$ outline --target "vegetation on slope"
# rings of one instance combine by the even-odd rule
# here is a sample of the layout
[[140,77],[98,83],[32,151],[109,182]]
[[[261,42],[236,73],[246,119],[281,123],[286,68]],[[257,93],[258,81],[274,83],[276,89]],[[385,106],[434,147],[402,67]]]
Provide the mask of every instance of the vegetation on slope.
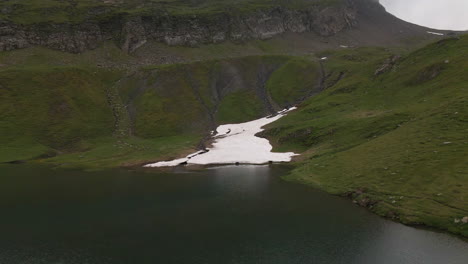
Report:
[[147,15],[157,13],[164,13],[176,16],[209,15],[221,14],[229,10],[230,13],[237,12],[240,14],[257,10],[282,6],[290,8],[304,8],[309,6],[326,5],[336,5],[344,2],[341,0],[257,0],[200,0],[196,1],[180,0],[171,0],[167,1],[159,0],[134,0],[130,1],[122,0],[10,0],[0,2],[0,19],[8,20],[20,24],[31,24],[47,22],[62,23],[77,23],[87,20],[103,20],[111,17],[125,15]]
[[95,73],[87,69],[71,67],[55,68],[32,68],[22,67],[15,69],[8,69],[0,71],[0,109],[1,121],[0,125],[2,150],[0,156],[2,161],[32,158],[40,154],[47,154],[50,148],[59,148],[65,151],[79,148],[83,138],[95,137],[112,131],[112,113],[107,105],[104,87],[107,81],[112,78],[112,73],[105,76],[100,80],[95,77]]
[[[468,236],[468,226],[459,220],[468,215],[468,99],[468,47],[468,35],[459,39],[455,38],[440,41],[398,59],[393,66],[389,63],[390,51],[383,49],[361,48],[319,54],[330,58],[325,64],[329,78],[327,82],[330,87],[319,95],[304,102],[299,110],[271,125],[264,134],[271,138],[278,150],[295,150],[303,153],[294,170],[286,179],[312,185],[334,193],[348,196],[358,203],[381,215],[411,224],[421,224]],[[387,58],[387,72],[376,76],[375,72]]]
[[[109,45],[99,50],[99,56],[94,56],[94,51],[79,55],[70,54],[38,48],[1,53],[0,59],[3,64],[0,70],[0,162],[35,160],[66,166],[82,166],[90,168],[111,167],[136,164],[175,157],[181,153],[193,150],[204,136],[218,124],[251,120],[271,113],[263,99],[267,98],[265,83],[278,74],[284,75],[285,65],[295,65],[294,60],[303,63],[304,59],[287,56],[256,56],[228,59],[211,60],[193,63],[138,67],[131,57]],[[316,71],[315,61],[307,60],[311,71]],[[95,67],[93,57],[101,61],[105,67]],[[273,110],[282,107],[282,103],[271,102]],[[293,89],[285,84],[284,91]],[[304,94],[295,92],[298,98]],[[313,79],[309,79],[313,84],[318,82]],[[314,72],[310,72],[311,76],[317,76]],[[124,67],[131,63],[129,69]]]
[[[53,68],[46,67],[42,68],[11,68],[0,71],[0,135],[0,162],[6,162],[36,159],[66,166],[105,167],[112,167],[152,160],[165,157],[169,157],[187,149],[191,149],[199,142],[201,135],[196,133],[174,134],[170,136],[162,134],[154,137],[143,137],[139,135],[122,135],[116,132],[117,113],[122,113],[127,111],[114,112],[106,90],[113,87],[123,75],[123,72],[104,70],[84,66],[78,67],[64,66]],[[151,123],[158,123],[158,118],[147,121]]]
[[298,98],[311,95],[310,92],[319,92],[313,86],[320,86],[320,70],[317,64],[310,63],[310,60],[304,59],[297,59],[295,60],[291,60],[276,71],[274,75],[270,78],[266,84],[266,86],[274,101],[286,106],[291,106],[296,102]]
[[[287,56],[251,56],[239,58],[214,60],[185,64],[177,64],[147,67],[129,78],[123,80],[122,94],[130,107],[134,117],[136,134],[145,137],[151,137],[165,135],[183,134],[189,131],[201,134],[213,129],[220,124],[247,121],[268,115],[283,108],[287,104],[271,99],[272,93],[266,87],[269,80],[282,76],[286,76],[285,69],[291,76],[296,73],[292,70],[288,70],[296,65],[295,61],[300,61],[308,66],[308,75],[318,77],[316,62],[299,58]],[[287,83],[282,84],[279,89],[291,93],[290,101],[297,100],[316,88],[318,79],[309,78],[310,84],[304,86],[310,90],[301,89],[291,86]]]

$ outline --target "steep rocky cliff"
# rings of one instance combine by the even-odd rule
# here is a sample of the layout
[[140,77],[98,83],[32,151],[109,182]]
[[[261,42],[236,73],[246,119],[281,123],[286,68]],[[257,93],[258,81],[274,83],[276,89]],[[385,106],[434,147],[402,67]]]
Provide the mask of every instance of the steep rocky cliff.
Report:
[[199,44],[216,43],[227,41],[240,42],[252,39],[267,39],[286,32],[314,32],[320,36],[331,36],[339,32],[356,26],[358,22],[356,17],[357,9],[354,0],[349,0],[337,5],[311,4],[305,8],[290,8],[280,5],[272,7],[254,9],[247,12],[234,12],[224,11],[198,14],[194,13],[175,14],[161,10],[152,10],[151,14],[143,14],[131,15],[127,13],[117,13],[105,18],[92,17],[77,23],[68,22],[60,23],[43,22],[39,23],[22,24],[7,20],[0,21],[0,50],[4,51],[28,47],[34,45],[38,45],[69,52],[78,53],[95,48],[104,41],[113,40],[125,51],[132,52],[150,40],[154,40],[171,45],[195,46]]

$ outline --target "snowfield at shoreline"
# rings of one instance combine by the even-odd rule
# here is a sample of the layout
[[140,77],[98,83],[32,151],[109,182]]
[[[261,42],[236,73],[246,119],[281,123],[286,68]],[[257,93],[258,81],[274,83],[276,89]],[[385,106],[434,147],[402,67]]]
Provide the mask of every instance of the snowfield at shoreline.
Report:
[[271,162],[287,162],[291,161],[292,157],[298,155],[292,152],[282,153],[277,153],[271,152],[272,147],[267,139],[254,136],[259,132],[263,131],[262,127],[275,121],[285,116],[287,112],[297,109],[294,107],[287,110],[280,111],[276,116],[266,117],[260,119],[238,124],[228,124],[219,126],[216,131],[217,133],[214,137],[214,142],[212,147],[207,150],[209,152],[201,151],[188,155],[187,157],[170,161],[164,161],[146,165],[144,167],[167,167],[176,166],[182,164],[204,165],[217,164],[265,164]]

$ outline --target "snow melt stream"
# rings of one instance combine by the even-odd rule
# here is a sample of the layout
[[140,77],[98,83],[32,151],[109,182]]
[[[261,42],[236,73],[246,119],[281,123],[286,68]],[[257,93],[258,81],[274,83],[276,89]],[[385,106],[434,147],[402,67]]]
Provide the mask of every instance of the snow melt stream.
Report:
[[286,115],[286,113],[295,109],[294,107],[280,112],[275,116],[267,117],[245,123],[221,125],[217,128],[213,146],[206,151],[201,151],[188,155],[187,157],[170,161],[164,161],[146,165],[145,167],[167,167],[176,166],[182,164],[206,165],[213,164],[263,164],[271,162],[289,162],[293,156],[298,155],[292,152],[282,153],[277,153],[271,152],[272,147],[268,140],[255,136],[259,132],[263,131],[262,127],[275,121]]

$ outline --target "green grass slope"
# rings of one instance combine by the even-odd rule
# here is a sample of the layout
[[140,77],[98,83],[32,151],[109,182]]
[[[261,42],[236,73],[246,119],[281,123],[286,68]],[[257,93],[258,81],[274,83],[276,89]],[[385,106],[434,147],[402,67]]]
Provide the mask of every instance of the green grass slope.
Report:
[[211,15],[218,15],[226,12],[227,10],[241,14],[261,9],[266,9],[281,6],[292,8],[305,8],[305,7],[326,5],[328,6],[342,4],[344,0],[259,0],[199,0],[195,1],[177,0],[171,0],[167,1],[161,0],[72,0],[9,0],[0,2],[0,19],[9,20],[19,24],[23,24],[27,25],[31,24],[48,22],[59,23],[79,23],[86,20],[105,20],[111,17],[126,15],[150,15],[156,13],[164,13],[176,16]]
[[358,204],[369,208],[378,214],[410,224],[421,224],[468,236],[468,225],[458,221],[468,214],[468,35],[457,39],[448,39],[433,44],[402,57],[385,73],[375,76],[375,72],[391,54],[386,49],[351,49],[321,54],[330,58],[324,63],[329,77],[326,83],[330,87],[319,95],[308,100],[301,105],[299,110],[271,125],[264,135],[270,137],[278,150],[294,150],[304,153],[296,163],[296,167],[286,179],[312,185],[332,193],[349,196]]
[[[135,134],[143,137],[168,136],[176,134],[193,133],[202,134],[220,124],[243,122],[266,116],[285,107],[286,103],[276,97],[275,92],[280,91],[289,94],[288,101],[290,103],[298,100],[311,91],[316,91],[318,82],[317,63],[313,60],[287,56],[249,56],[247,57],[207,61],[184,64],[177,64],[146,67],[138,73],[123,81],[122,94],[132,110],[135,128]],[[275,90],[270,89],[269,81],[283,77],[293,81],[302,80],[303,84],[290,85],[292,81],[276,84]],[[298,62],[303,66],[302,73],[296,71]],[[306,74],[308,78],[301,78]]]
[[0,71],[0,130],[1,134],[0,141],[2,148],[0,155],[0,161],[28,159],[46,153],[51,149],[59,149],[63,151],[69,151],[79,148],[83,139],[97,136],[108,133],[112,130],[113,121],[111,111],[107,105],[104,87],[107,85],[106,80],[113,79],[111,75],[97,79],[95,73],[87,69],[71,67],[53,68],[31,68],[24,67],[15,69],[8,69]]
[[[288,105],[292,105],[296,102],[298,97],[299,98],[312,95],[308,92],[314,91],[314,86],[321,86],[318,82],[321,79],[319,65],[317,64],[313,64],[307,59],[296,59],[290,61],[275,72],[266,84],[266,86],[273,100],[284,106]],[[316,89],[315,92],[319,92]]]
[[[93,52],[77,55],[37,48],[0,53],[0,162],[27,161],[33,160],[63,166],[76,166],[90,168],[99,168],[138,164],[156,160],[174,158],[194,149],[208,132],[218,124],[246,121],[268,115],[269,111],[263,99],[271,97],[265,85],[270,78],[276,78],[295,74],[296,61],[309,66],[310,76],[316,76],[317,64],[314,60],[288,56],[253,56],[202,61],[193,63],[147,66],[135,65],[135,59],[109,45],[101,48],[97,57]],[[290,86],[287,82],[279,88],[294,95],[291,99],[302,97],[312,86]],[[283,107],[283,103],[270,100],[275,109]],[[92,59],[96,57],[104,67],[97,67]],[[315,84],[318,80],[309,77],[309,82]]]
[[[10,67],[0,71],[0,162],[25,161],[33,160],[63,166],[76,166],[94,169],[136,164],[162,158],[171,158],[182,152],[192,150],[202,137],[201,133],[174,133],[170,135],[161,133],[148,138],[143,132],[137,135],[116,135],[116,114],[109,103],[108,89],[113,89],[124,74],[120,71],[99,69],[87,66],[47,67]],[[149,129],[159,121],[159,117],[147,120]],[[116,112],[122,114],[126,110]],[[149,110],[155,112],[157,108]]]

